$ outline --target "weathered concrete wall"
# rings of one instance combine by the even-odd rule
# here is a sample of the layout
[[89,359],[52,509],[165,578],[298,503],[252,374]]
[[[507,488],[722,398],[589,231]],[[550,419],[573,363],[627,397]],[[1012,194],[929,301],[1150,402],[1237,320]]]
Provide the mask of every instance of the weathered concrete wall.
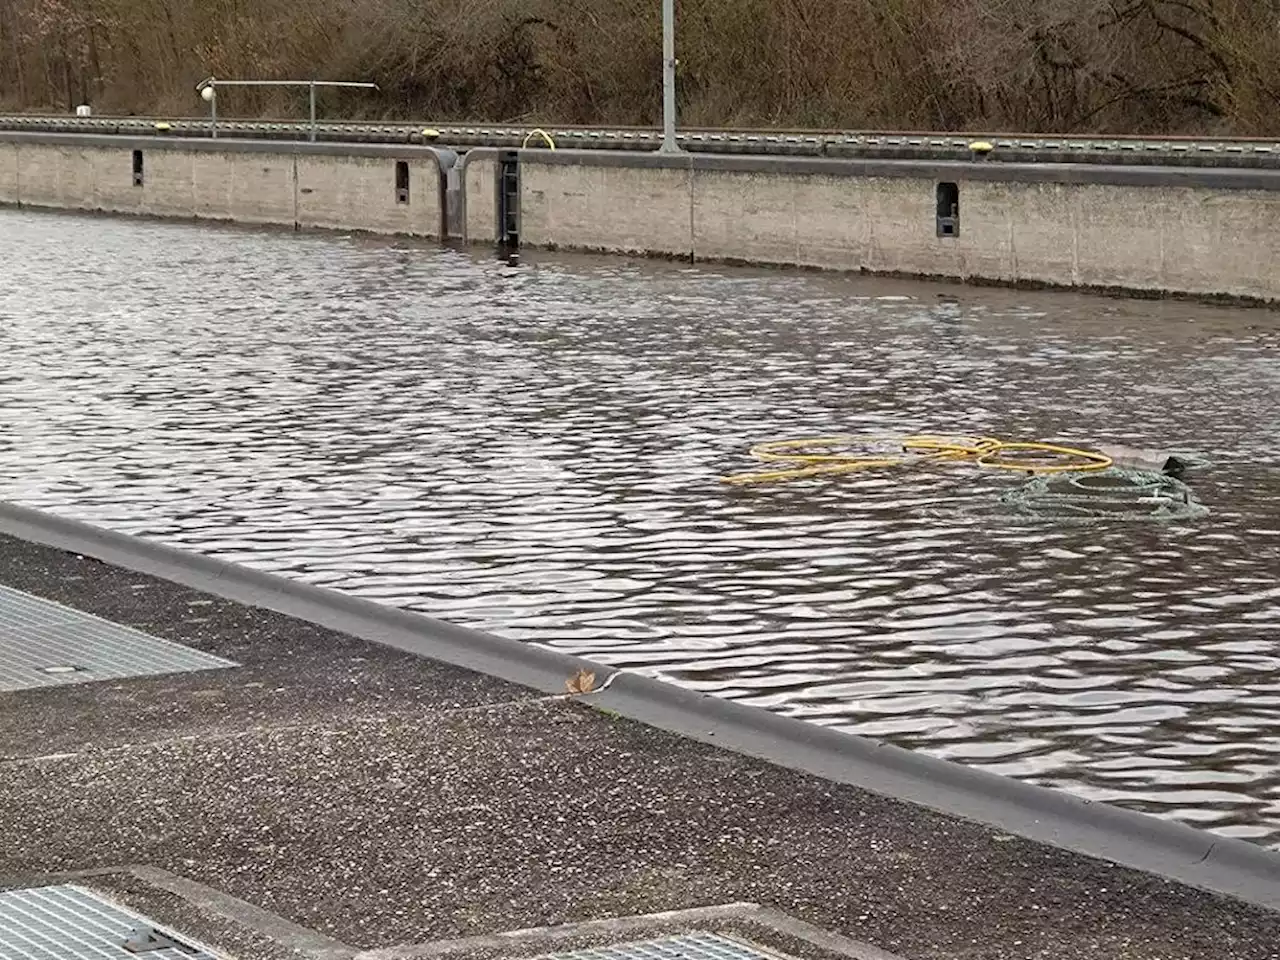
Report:
[[693,256],[708,259],[733,259],[847,270],[852,269],[927,274],[959,275],[964,268],[966,237],[941,242],[936,236],[934,185],[931,181],[882,177],[782,176],[754,172],[696,171],[693,182]]
[[587,249],[684,254],[693,248],[693,199],[691,191],[692,172],[687,169],[641,169],[623,166],[562,166],[527,163],[521,167],[521,240],[536,246],[563,244]]
[[[868,161],[717,155],[521,150],[521,237],[530,245],[661,254],[697,259],[750,261],[834,269],[1280,300],[1280,171],[1002,162]],[[0,133],[0,203],[440,237],[444,200],[437,156],[429,147],[142,138],[64,134]],[[497,227],[497,150],[478,149],[464,159],[466,237],[492,243]],[[936,234],[937,183],[956,182],[960,190],[960,235],[941,239]],[[402,204],[396,197],[396,161],[409,164],[410,201]],[[143,151],[143,184],[133,183],[133,150]]]
[[[187,216],[208,219],[229,219],[232,205],[233,183],[231,173],[233,161],[228,155],[210,152],[196,154],[174,153],[170,161],[177,169],[176,174],[185,164],[186,186],[184,191],[177,182],[173,184],[163,202],[177,216]],[[152,204],[163,211],[162,201],[158,197]]]
[[[243,223],[328,228],[439,237],[442,229],[442,183],[436,154],[428,148],[402,148],[368,145],[336,148],[332,145],[197,141],[57,135],[0,135],[0,202],[44,207],[235,221]],[[396,190],[396,161],[408,163],[410,184],[409,202],[399,202]],[[133,172],[134,150],[142,152],[143,182],[135,186]]]
[[497,238],[497,186],[498,164],[497,151],[483,149],[469,152],[463,159],[462,173],[464,206],[464,237],[473,242],[494,243]]
[[10,204],[18,202],[18,156],[16,147],[10,144],[0,143],[0,203],[6,203]]
[[[95,194],[96,168],[99,160],[97,151],[84,148],[67,148],[44,151],[18,151],[18,170],[19,190],[24,193],[23,202],[37,205],[99,208]],[[24,191],[20,190],[24,181],[28,188]],[[129,155],[125,153],[126,163]]]
[[229,185],[224,211],[227,218],[240,223],[280,224],[298,224],[295,157],[282,154],[230,153],[219,159],[227,165],[226,170],[215,183],[226,181]]
[[349,229],[358,222],[364,229],[385,233],[438,237],[441,231],[441,209],[439,205],[440,169],[434,158],[407,159],[409,182],[409,202],[399,202],[396,195],[395,162],[374,157],[307,156],[297,156],[297,218],[302,227]]
[[[1280,196],[1280,172],[1259,170],[895,161],[831,161],[779,158],[530,151],[521,152],[521,239],[531,245],[633,252],[916,275],[1280,300]],[[957,237],[937,237],[936,192],[939,181],[957,183],[960,191],[960,231]],[[493,194],[492,179],[468,181],[468,208],[477,207],[477,190]]]
[[962,185],[961,236],[955,248],[964,252],[964,263],[953,275],[1014,282],[1033,281],[1067,286],[1106,287],[1280,300],[1280,274],[1271,266],[1280,260],[1280,191],[1256,189],[1219,189],[1212,186],[1132,186],[1082,183],[1059,184],[977,183]]

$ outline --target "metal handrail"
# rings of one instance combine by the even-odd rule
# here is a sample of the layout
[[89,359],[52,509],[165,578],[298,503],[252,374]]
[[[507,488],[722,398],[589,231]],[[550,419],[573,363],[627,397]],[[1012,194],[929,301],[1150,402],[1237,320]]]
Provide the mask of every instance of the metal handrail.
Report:
[[210,127],[211,137],[217,139],[217,100],[216,87],[221,86],[305,86],[309,88],[309,140],[313,142],[317,139],[316,87],[330,87],[358,88],[378,90],[378,85],[372,82],[352,81],[284,80],[234,80],[219,79],[211,76],[197,83],[196,89],[210,105]]

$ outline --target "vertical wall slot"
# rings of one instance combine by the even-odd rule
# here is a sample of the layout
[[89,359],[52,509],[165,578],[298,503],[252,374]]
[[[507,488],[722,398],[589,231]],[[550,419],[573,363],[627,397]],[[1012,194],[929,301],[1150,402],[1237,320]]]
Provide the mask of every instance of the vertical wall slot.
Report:
[[410,186],[409,167],[407,161],[395,161],[395,176],[396,202],[400,204],[408,204],[410,200]]
[[499,153],[498,194],[498,243],[505,248],[514,249],[519,247],[520,184],[519,155],[518,151],[508,150]]
[[959,193],[958,184],[951,182],[939,182],[936,189],[936,228],[938,237],[957,237],[959,233]]
[[143,151],[136,149],[132,151],[132,174],[134,186],[142,186],[144,181],[144,170]]

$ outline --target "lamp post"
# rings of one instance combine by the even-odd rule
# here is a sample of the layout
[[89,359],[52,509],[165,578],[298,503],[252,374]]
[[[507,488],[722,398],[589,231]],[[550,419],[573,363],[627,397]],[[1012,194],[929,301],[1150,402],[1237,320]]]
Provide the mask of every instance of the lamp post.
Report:
[[216,82],[212,77],[200,89],[201,98],[210,104],[210,124],[211,138],[217,138],[217,121]]
[[675,23],[675,0],[662,0],[663,38],[663,137],[660,153],[673,153],[680,152],[675,133],[676,115],[676,90]]

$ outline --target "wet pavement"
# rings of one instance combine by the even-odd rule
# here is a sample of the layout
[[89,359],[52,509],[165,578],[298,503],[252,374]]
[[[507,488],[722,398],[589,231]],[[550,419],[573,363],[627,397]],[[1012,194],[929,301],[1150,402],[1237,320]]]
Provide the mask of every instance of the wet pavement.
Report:
[[[523,266],[407,243],[2,211],[0,215],[0,496],[499,633],[660,675],[704,691],[1272,845],[1280,843],[1280,578],[1280,405],[1277,318],[1269,312],[582,258],[530,257]],[[750,467],[744,451],[756,439],[838,432],[943,430],[1197,451],[1213,463],[1189,479],[1210,515],[1190,523],[1004,524],[972,515],[1020,480],[970,470],[867,476],[755,489],[726,488],[719,476]]]
[[[585,706],[374,646],[279,615],[251,609],[57,550],[0,537],[0,582],[229,659],[240,667],[0,694],[0,883],[38,882],[65,871],[120,870],[105,886],[148,900],[145,870],[207,886],[358,951],[563,923],[741,902],[758,904],[908,958],[1274,958],[1280,955],[1280,915],[1095,861],[602,715]],[[249,943],[237,956],[284,957],[287,953]]]

